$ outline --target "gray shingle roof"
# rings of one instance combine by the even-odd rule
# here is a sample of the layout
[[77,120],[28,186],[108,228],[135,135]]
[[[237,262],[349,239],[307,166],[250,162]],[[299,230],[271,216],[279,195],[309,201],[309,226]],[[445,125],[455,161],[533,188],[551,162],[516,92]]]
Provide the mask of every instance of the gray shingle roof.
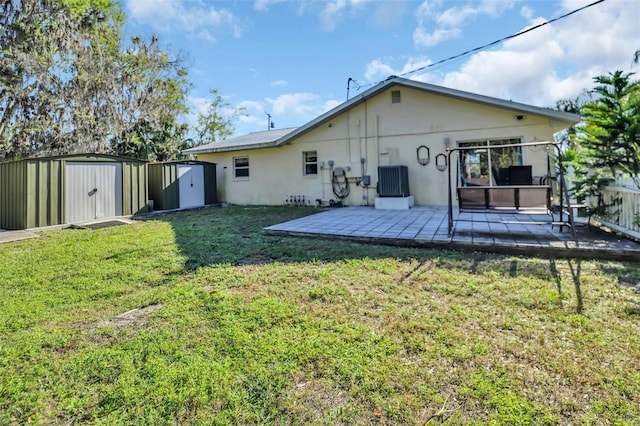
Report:
[[296,129],[297,128],[285,128],[283,129],[276,129],[267,131],[255,132],[225,140],[220,142],[216,142],[184,150],[182,154],[194,154],[231,151],[243,149],[251,149],[260,148],[268,146],[273,146],[274,142]]

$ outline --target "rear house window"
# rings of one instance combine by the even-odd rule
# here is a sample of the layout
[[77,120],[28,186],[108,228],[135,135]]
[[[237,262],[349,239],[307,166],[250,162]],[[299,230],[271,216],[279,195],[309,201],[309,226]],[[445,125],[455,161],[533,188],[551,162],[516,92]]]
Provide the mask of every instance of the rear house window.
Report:
[[303,152],[304,174],[305,176],[316,175],[318,174],[317,151],[312,151],[308,152]]
[[249,157],[234,157],[234,178],[249,178]]

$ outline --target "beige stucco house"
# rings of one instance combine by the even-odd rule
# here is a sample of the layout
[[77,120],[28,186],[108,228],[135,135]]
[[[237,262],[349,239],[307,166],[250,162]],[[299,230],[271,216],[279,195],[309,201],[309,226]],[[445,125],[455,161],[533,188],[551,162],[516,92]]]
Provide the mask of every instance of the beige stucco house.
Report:
[[[378,194],[379,174],[396,169],[383,166],[405,166],[409,194],[414,197],[415,205],[430,206],[443,206],[448,204],[447,148],[463,146],[514,144],[553,140],[554,134],[578,122],[578,115],[489,97],[391,76],[386,80],[300,127],[259,132],[183,151],[199,160],[217,163],[218,199],[223,202],[244,205],[281,205],[289,203],[328,204],[331,200],[340,201],[345,205],[374,205]],[[496,183],[489,171],[505,170],[511,165],[531,165],[534,178],[547,174],[547,149],[535,146],[512,147],[491,150],[491,156],[480,150],[452,158],[454,177],[479,185]]]

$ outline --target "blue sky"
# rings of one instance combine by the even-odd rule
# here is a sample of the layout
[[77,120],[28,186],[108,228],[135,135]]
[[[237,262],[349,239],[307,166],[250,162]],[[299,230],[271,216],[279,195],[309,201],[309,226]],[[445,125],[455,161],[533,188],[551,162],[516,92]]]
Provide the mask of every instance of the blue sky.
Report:
[[[595,0],[468,0],[402,1],[342,0],[320,1],[249,0],[227,1],[193,0],[122,0],[127,18],[125,30],[128,35],[157,36],[164,47],[175,54],[185,54],[193,87],[188,101],[193,114],[186,119],[192,121],[199,110],[204,110],[210,100],[209,89],[215,89],[232,108],[244,107],[244,113],[234,121],[234,136],[267,129],[267,112],[277,128],[300,126],[346,100],[348,79],[352,78],[350,97],[391,75],[400,75],[537,25],[588,4]],[[640,0],[607,0],[574,15],[478,53],[407,75],[416,80],[539,106],[554,106],[556,100],[574,98],[593,86],[593,77],[617,70],[640,72],[640,65],[632,64],[633,53],[640,48]]]

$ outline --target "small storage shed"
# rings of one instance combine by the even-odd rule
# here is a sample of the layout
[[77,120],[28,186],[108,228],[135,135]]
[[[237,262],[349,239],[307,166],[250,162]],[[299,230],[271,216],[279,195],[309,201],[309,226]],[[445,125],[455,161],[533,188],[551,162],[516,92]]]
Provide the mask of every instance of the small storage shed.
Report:
[[0,163],[0,228],[11,229],[23,229],[81,222],[145,212],[148,208],[147,162],[130,158],[99,154],[79,154],[62,156],[34,158]]
[[149,164],[149,196],[155,210],[166,210],[180,208],[198,207],[217,203],[216,174],[216,164],[202,161],[170,161],[172,162],[154,163]]

